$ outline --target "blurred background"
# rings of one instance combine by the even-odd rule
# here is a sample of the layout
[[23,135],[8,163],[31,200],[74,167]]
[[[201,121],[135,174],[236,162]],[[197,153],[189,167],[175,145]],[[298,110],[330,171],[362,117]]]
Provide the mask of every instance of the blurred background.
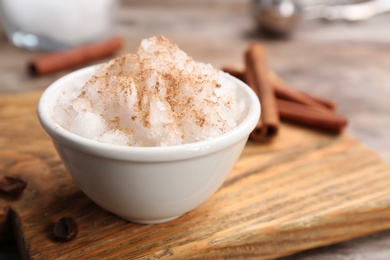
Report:
[[[336,100],[338,112],[348,117],[349,121],[347,132],[363,142],[390,163],[390,0],[367,1],[353,0],[168,0],[66,0],[0,0],[0,94],[28,93],[42,90],[55,80],[77,68],[70,68],[40,77],[31,77],[26,68],[30,60],[45,54],[103,40],[114,35],[123,36],[124,46],[117,54],[135,52],[141,39],[156,35],[165,35],[196,60],[211,63],[214,67],[231,66],[244,68],[243,54],[251,41],[258,40],[263,42],[266,47],[269,66],[294,88],[316,95]],[[345,243],[299,254],[290,259],[390,259],[390,231]],[[19,259],[14,245],[1,243],[0,249],[0,259]],[[80,65],[81,67],[106,61],[108,57]]]

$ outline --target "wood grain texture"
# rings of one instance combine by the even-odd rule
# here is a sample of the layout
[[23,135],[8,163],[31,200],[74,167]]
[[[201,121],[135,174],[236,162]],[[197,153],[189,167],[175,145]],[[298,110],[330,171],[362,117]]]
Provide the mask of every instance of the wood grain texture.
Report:
[[[350,121],[347,132],[373,149],[385,159],[390,162],[390,121],[388,117],[390,110],[390,103],[388,99],[390,92],[390,79],[389,75],[390,59],[390,35],[388,31],[390,16],[385,14],[361,23],[323,23],[316,21],[301,23],[294,36],[289,40],[280,42],[274,41],[266,42],[271,67],[294,88],[336,100],[338,104],[338,112],[347,116]],[[121,6],[115,31],[126,38],[126,45],[123,52],[134,52],[141,39],[153,35],[164,35],[178,43],[180,47],[198,60],[208,62],[217,67],[228,65],[242,66],[242,55],[251,40],[259,38],[253,32],[254,26],[251,15],[251,9],[247,7],[248,0],[217,0],[218,5],[213,5],[214,1],[188,1],[168,0],[162,4],[158,1],[123,0]],[[42,89],[61,76],[70,71],[65,71],[39,78],[28,77],[26,70],[27,61],[42,54],[16,48],[6,41],[5,34],[0,34],[0,90],[2,94],[12,92],[29,92]],[[327,259],[371,259],[386,260],[390,258],[390,230],[350,241],[303,252],[284,259],[318,260]],[[26,158],[34,157],[41,161],[41,155],[35,156],[34,147],[28,147],[35,139],[25,138],[26,131],[15,133],[14,138],[23,138],[20,142],[3,138],[3,125],[0,125],[0,150],[8,150],[9,160],[14,161],[12,154],[18,154]],[[4,233],[1,228],[6,226],[3,211],[4,201],[0,197],[0,233]],[[52,153],[50,141],[46,140],[48,156],[52,156],[52,163],[57,159]],[[0,258],[4,257],[4,251],[8,245],[0,241]],[[37,255],[35,259],[44,258],[44,253]],[[4,167],[2,154],[0,160],[0,167]],[[27,148],[21,146],[23,140],[27,143]],[[38,138],[47,137],[42,131]],[[130,244],[127,250],[136,250]],[[17,104],[24,109],[23,101]],[[0,103],[0,111],[2,106],[3,98]],[[6,204],[14,202],[7,200]]]
[[[390,183],[390,166],[358,141],[346,135],[339,136],[283,124],[279,137],[268,145],[248,143],[241,157],[221,189],[211,198],[196,209],[171,222],[155,225],[144,225],[129,223],[100,208],[88,199],[74,184],[55,153],[50,140],[39,125],[35,111],[40,92],[21,95],[0,96],[0,121],[0,168],[2,174],[20,174],[29,181],[26,191],[18,199],[0,198],[0,216],[6,216],[6,207],[10,206],[16,233],[25,256],[34,259],[102,258],[127,259],[157,259],[252,258],[257,259],[278,257],[376,232],[390,228],[390,194],[388,190]],[[65,216],[74,217],[79,226],[79,233],[76,239],[67,243],[57,243],[52,238],[52,229],[56,220]]]

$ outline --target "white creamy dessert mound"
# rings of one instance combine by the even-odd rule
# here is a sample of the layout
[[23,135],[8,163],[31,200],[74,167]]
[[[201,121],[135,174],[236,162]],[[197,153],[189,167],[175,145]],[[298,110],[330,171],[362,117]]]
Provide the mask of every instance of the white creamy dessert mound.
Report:
[[169,146],[208,140],[227,132],[234,128],[241,122],[245,108],[244,100],[240,99],[236,96],[236,84],[225,79],[222,72],[213,68],[210,64],[196,62],[172,42],[161,36],[156,36],[142,41],[136,54],[128,54],[114,59],[98,68],[95,74],[81,89],[64,92],[59,98],[54,110],[56,121],[66,129],[78,135],[102,142],[120,145],[135,146]]

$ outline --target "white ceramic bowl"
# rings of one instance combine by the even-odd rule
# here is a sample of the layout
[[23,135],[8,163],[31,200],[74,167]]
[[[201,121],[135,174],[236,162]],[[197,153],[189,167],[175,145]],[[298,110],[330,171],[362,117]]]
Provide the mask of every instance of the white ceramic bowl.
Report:
[[91,140],[71,133],[56,123],[53,117],[53,108],[60,93],[66,88],[76,88],[81,87],[95,71],[95,67],[88,67],[69,74],[61,78],[48,87],[40,98],[38,109],[38,115],[42,126],[51,137],[54,145],[68,171],[72,176],[75,182],[88,197],[103,208],[129,221],[140,223],[160,223],[174,219],[195,208],[214,194],[221,185],[239,157],[245,145],[249,135],[258,122],[260,114],[260,106],[258,98],[246,84],[227,74],[224,76],[237,85],[239,96],[245,99],[247,113],[242,122],[235,129],[212,140],[182,145],[163,147],[129,147],[113,145]]

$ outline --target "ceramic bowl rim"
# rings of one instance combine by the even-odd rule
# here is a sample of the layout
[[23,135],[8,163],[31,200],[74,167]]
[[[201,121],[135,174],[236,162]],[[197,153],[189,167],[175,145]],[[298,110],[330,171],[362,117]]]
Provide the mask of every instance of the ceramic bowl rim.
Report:
[[258,98],[252,89],[243,82],[227,73],[223,73],[223,77],[234,82],[241,91],[244,91],[249,101],[247,114],[240,124],[230,131],[210,140],[203,141],[179,145],[159,147],[136,147],[115,145],[101,142],[79,136],[65,129],[54,121],[52,114],[53,97],[56,99],[60,91],[71,81],[88,73],[92,74],[98,65],[93,65],[70,73],[60,78],[51,84],[42,94],[39,101],[37,111],[39,120],[43,128],[51,137],[55,143],[90,154],[97,156],[119,160],[132,161],[167,161],[185,159],[201,156],[221,150],[233,145],[245,138],[247,138],[258,122],[260,115],[260,104]]

